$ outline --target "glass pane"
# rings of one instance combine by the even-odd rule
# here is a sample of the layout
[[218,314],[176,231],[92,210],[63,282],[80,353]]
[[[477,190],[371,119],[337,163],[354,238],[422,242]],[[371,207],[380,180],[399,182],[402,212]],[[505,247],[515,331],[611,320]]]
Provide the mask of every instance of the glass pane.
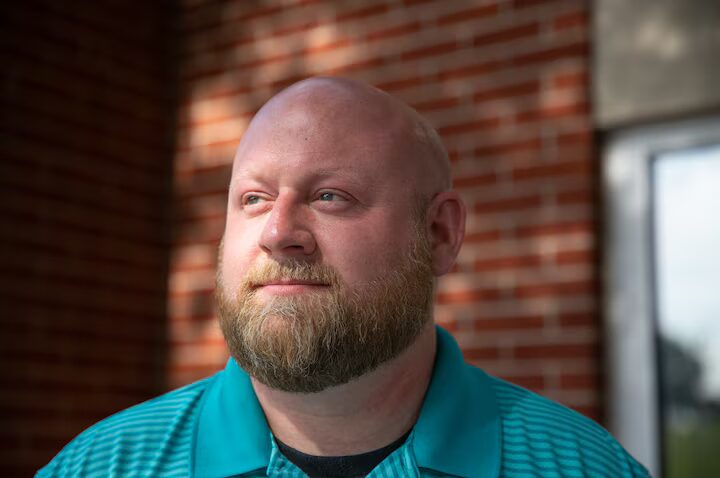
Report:
[[720,144],[695,149],[662,153],[653,164],[655,227],[655,262],[657,277],[657,308],[659,332],[659,349],[665,478],[720,477]]

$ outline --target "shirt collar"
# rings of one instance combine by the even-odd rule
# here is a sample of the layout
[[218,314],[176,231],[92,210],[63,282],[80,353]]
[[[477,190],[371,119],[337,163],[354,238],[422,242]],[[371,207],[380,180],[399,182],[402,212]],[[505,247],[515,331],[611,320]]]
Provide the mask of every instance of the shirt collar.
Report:
[[432,378],[414,429],[413,447],[417,465],[422,468],[427,468],[449,474],[469,478],[495,478],[499,475],[501,448],[501,430],[499,412],[489,377],[481,370],[466,364],[459,347],[451,335],[437,326],[437,351]]
[[[499,415],[493,390],[486,375],[478,369],[465,364],[461,351],[451,335],[437,326],[437,352],[431,382],[425,397],[413,434],[412,444],[417,466],[467,478],[495,478],[499,475],[501,438]],[[194,456],[194,476],[201,478],[225,477],[267,468],[272,450],[272,436],[248,376],[231,358],[225,369],[211,381],[204,395],[195,435]]]
[[249,377],[231,357],[222,373],[218,373],[205,392],[195,435],[194,456],[194,476],[198,478],[216,478],[236,475],[267,467],[272,446],[270,430],[261,407],[257,399]]

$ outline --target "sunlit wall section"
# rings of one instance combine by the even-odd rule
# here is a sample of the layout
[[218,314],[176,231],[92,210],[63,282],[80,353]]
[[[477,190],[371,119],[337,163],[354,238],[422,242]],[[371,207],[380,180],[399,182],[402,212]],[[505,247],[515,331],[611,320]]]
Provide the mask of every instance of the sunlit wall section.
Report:
[[227,357],[212,305],[217,246],[223,230],[227,186],[234,149],[252,115],[268,97],[293,82],[310,75],[344,75],[368,81],[416,107],[439,130],[451,155],[456,185],[469,206],[466,241],[455,270],[440,282],[435,319],[457,337],[469,360],[496,374],[555,398],[595,418],[600,408],[595,217],[595,172],[592,129],[588,117],[588,2],[559,0],[405,1],[300,1],[262,2],[183,0],[178,27],[183,40],[179,53],[180,101],[174,182],[176,191],[169,302],[171,353],[168,372],[172,386],[189,382],[222,367]]

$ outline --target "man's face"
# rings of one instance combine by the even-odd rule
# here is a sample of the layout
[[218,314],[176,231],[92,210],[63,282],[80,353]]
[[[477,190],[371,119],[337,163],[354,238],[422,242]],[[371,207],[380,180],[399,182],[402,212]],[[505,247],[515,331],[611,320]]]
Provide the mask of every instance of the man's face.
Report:
[[401,353],[429,321],[432,292],[432,276],[426,226],[402,141],[387,132],[383,125],[349,117],[352,112],[318,115],[306,108],[287,108],[280,114],[267,114],[245,137],[236,155],[230,187],[226,229],[221,249],[218,276],[218,305],[222,327],[233,356],[251,375],[270,386],[288,391],[313,392],[349,381]]

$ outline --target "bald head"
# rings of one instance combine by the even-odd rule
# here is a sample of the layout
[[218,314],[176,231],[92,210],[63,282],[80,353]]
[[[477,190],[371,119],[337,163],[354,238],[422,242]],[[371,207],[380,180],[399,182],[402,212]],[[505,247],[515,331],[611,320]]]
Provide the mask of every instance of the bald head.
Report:
[[242,152],[260,140],[266,141],[273,136],[275,141],[326,142],[349,141],[359,148],[390,151],[383,156],[396,164],[390,166],[403,170],[399,176],[405,181],[412,181],[416,193],[428,199],[438,192],[448,190],[451,186],[450,165],[446,151],[438,135],[431,125],[412,108],[382,91],[367,84],[346,78],[318,77],[301,81],[280,92],[266,103],[253,119],[241,142],[238,152],[238,158],[242,158]]

